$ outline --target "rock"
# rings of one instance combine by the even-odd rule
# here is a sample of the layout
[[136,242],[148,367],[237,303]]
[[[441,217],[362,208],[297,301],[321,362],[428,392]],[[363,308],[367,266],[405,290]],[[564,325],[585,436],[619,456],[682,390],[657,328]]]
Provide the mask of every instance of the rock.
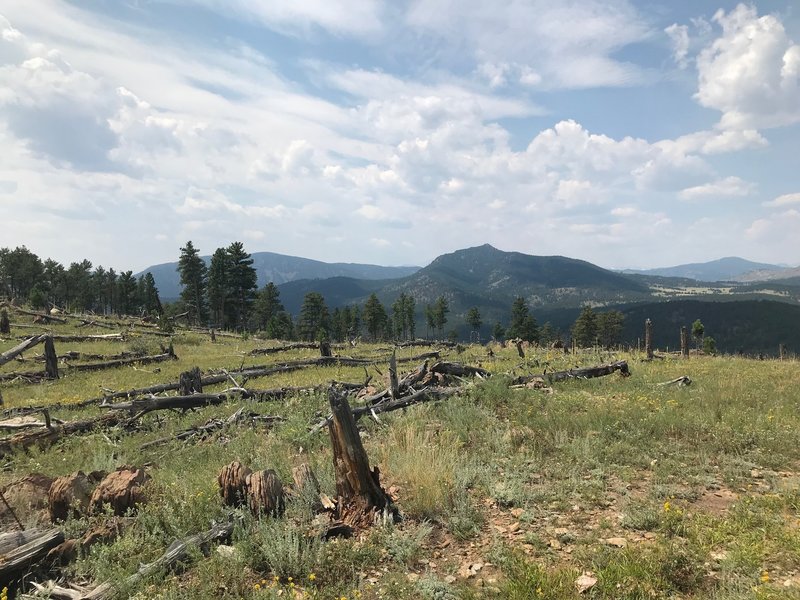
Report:
[[563,547],[560,541],[554,538],[550,540],[549,539],[548,546],[551,548],[555,550],[559,550]]
[[507,531],[510,533],[515,533],[520,530],[520,524],[519,522],[515,522],[508,526]]
[[143,469],[125,466],[120,468],[106,476],[94,491],[90,500],[89,508],[92,513],[98,513],[102,511],[104,505],[110,505],[115,515],[120,516],[144,502],[145,498],[142,487],[149,478]]
[[761,479],[763,478],[763,474],[761,470],[755,468],[751,470],[750,474],[752,478],[757,479]]
[[575,580],[575,585],[577,589],[578,593],[583,593],[592,588],[597,583],[598,579],[592,576],[591,572],[585,572]]
[[227,558],[235,558],[237,554],[237,549],[233,546],[223,544],[216,547],[216,552],[221,556]]
[[243,465],[237,460],[222,468],[218,476],[218,483],[220,487],[220,493],[226,506],[239,507],[246,505],[247,501],[247,488],[246,479],[252,472],[249,468]]
[[[11,483],[1,490],[5,499],[18,517],[23,521],[32,516],[46,518],[46,511],[48,504],[48,493],[54,479],[41,474],[35,473]],[[0,524],[14,519],[4,503],[0,503]]]
[[623,548],[627,546],[628,542],[627,538],[617,537],[613,537],[602,540],[605,544],[619,548]]
[[50,518],[53,522],[66,520],[70,515],[77,517],[86,512],[89,505],[92,490],[92,486],[88,478],[82,471],[69,475],[60,477],[54,480],[48,492],[49,512]]
[[449,575],[444,578],[445,583],[450,584],[451,584],[455,583],[457,579],[456,577],[452,575]]
[[92,527],[86,532],[81,540],[81,547],[86,551],[94,545],[98,543],[109,543],[115,540],[121,533],[126,521],[117,517],[113,517],[110,519],[106,519]]
[[526,512],[523,508],[515,508],[510,511],[512,516],[518,519]]

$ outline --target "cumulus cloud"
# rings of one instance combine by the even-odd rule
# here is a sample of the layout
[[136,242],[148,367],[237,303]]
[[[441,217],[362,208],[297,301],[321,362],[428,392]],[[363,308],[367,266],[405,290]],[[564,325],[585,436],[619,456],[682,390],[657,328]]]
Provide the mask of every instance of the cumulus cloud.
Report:
[[800,204],[800,193],[791,193],[789,194],[781,195],[773,200],[763,203],[763,206],[770,207],[780,207],[789,206],[797,204]]
[[712,198],[745,196],[749,195],[754,191],[755,187],[752,183],[747,182],[736,176],[731,176],[724,179],[684,189],[680,192],[679,197],[685,200],[695,200],[699,199]]
[[728,13],[720,9],[712,19],[722,28],[722,34],[699,54],[697,61],[699,88],[695,97],[701,105],[721,111],[720,127],[727,129],[746,129],[782,126],[800,121],[800,46],[792,42],[779,18],[773,14],[759,17],[755,6],[741,4]]
[[684,25],[672,24],[664,30],[670,39],[673,49],[673,58],[678,66],[683,70],[689,65],[688,56],[690,45],[688,26]]

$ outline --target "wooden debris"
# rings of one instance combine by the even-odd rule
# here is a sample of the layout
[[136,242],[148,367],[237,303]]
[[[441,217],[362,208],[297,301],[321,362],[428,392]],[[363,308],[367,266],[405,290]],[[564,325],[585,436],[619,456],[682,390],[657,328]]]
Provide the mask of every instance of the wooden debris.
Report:
[[16,532],[0,533],[0,583],[7,583],[24,574],[29,567],[45,557],[48,551],[64,541],[64,534],[58,529],[37,529]]
[[48,334],[40,334],[26,339],[21,343],[14,347],[0,354],[0,365],[6,364],[28,349],[44,342],[48,338]]
[[341,522],[357,531],[370,526],[381,520],[399,521],[400,516],[390,497],[380,486],[378,468],[370,469],[367,455],[363,447],[347,397],[331,386],[327,393],[333,416],[329,426],[329,432],[332,446],[337,495],[337,517]]
[[58,364],[58,360],[52,336],[47,336],[44,342],[45,376],[49,379],[59,379]]
[[180,409],[185,410],[223,403],[228,397],[224,394],[195,394],[187,396],[168,396],[160,397],[152,396],[114,404],[108,403],[100,404],[100,408],[136,412],[136,418],[153,411],[171,409]]
[[48,496],[50,517],[53,522],[65,521],[71,515],[77,518],[86,513],[92,493],[92,484],[86,474],[82,470],[72,474],[55,479],[50,488]]
[[512,385],[522,385],[539,378],[551,383],[572,379],[586,379],[599,377],[608,375],[618,372],[624,377],[630,376],[630,371],[627,362],[623,360],[605,365],[573,369],[569,370],[517,377],[512,381]]
[[50,477],[37,473],[33,473],[18,480],[12,482],[0,490],[4,504],[0,504],[0,524],[9,521],[9,517],[19,523],[20,518],[26,519],[35,515],[42,515],[42,520],[46,519],[47,511],[49,490],[54,480]]
[[199,367],[195,367],[180,374],[179,385],[178,389],[180,395],[186,396],[203,392],[202,376]]
[[170,360],[177,360],[177,356],[171,350],[161,354],[145,356],[134,356],[126,358],[122,358],[100,362],[92,363],[69,365],[68,368],[72,371],[91,371],[112,368],[134,364],[148,364],[156,362],[162,362]]
[[682,376],[669,381],[657,384],[657,385],[662,386],[666,386],[675,385],[678,387],[688,386],[692,384],[692,380],[687,376]]
[[205,424],[187,429],[173,435],[156,439],[143,444],[140,448],[144,449],[176,440],[180,441],[192,439],[202,439],[206,437],[210,434],[225,427],[247,419],[250,423],[263,423],[267,425],[271,425],[284,420],[283,417],[277,416],[260,415],[252,412],[245,413],[242,407],[225,420],[215,419],[208,420]]
[[104,506],[109,505],[116,516],[122,516],[145,501],[145,496],[142,488],[150,478],[143,469],[125,466],[119,468],[105,477],[95,489],[90,498],[88,508],[90,513],[97,513],[102,512]]
[[52,443],[63,437],[75,434],[88,432],[103,427],[109,427],[117,425],[123,421],[124,415],[118,412],[87,419],[67,422],[47,428],[39,428],[22,432],[6,438],[0,439],[0,459],[17,450],[22,450],[35,446],[43,447]]
[[0,313],[0,333],[5,335],[10,334],[10,323],[7,311],[4,307]]
[[274,470],[268,469],[261,471],[257,471],[246,476],[246,492],[247,504],[253,514],[257,516],[263,514],[275,517],[279,517],[283,515],[285,509],[284,492],[282,482]]
[[237,460],[222,468],[217,478],[220,489],[220,494],[226,506],[239,507],[246,505],[247,501],[246,497],[247,493],[247,478],[252,472],[249,468],[243,465]]

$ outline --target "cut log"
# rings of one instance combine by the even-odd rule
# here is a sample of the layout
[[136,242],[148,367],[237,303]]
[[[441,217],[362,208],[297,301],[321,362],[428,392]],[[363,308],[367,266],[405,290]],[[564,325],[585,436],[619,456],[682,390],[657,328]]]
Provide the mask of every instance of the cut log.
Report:
[[153,396],[114,404],[106,403],[100,404],[100,408],[110,409],[120,411],[126,411],[135,412],[137,417],[153,411],[171,409],[178,409],[185,410],[219,404],[223,403],[228,397],[224,394],[194,394],[187,396],[171,396],[159,397]]
[[257,516],[264,514],[274,517],[279,517],[283,515],[285,509],[284,492],[282,482],[274,470],[269,469],[252,473],[246,476],[246,492],[247,504],[253,514]]
[[226,506],[235,507],[241,507],[246,505],[247,501],[247,478],[252,472],[249,468],[243,465],[237,460],[222,468],[217,478],[220,489],[220,494]]
[[202,375],[199,367],[195,367],[180,374],[179,385],[179,394],[185,396],[203,392]]
[[60,529],[32,529],[20,532],[0,533],[0,584],[8,583],[23,575],[29,567],[45,557],[50,549],[58,545],[64,541],[64,536]]
[[124,420],[124,413],[114,412],[88,419],[66,422],[60,425],[54,425],[49,428],[42,428],[21,432],[12,436],[0,439],[0,458],[5,457],[15,451],[22,450],[35,446],[44,447],[64,437],[75,434],[86,433],[99,428],[116,426]]
[[6,364],[28,349],[44,342],[48,338],[48,334],[40,334],[26,339],[21,343],[14,347],[0,354],[0,365]]
[[319,346],[320,350],[320,357],[332,357],[332,352],[331,345],[329,341],[322,341]]
[[143,487],[150,478],[143,469],[132,467],[121,467],[107,475],[94,490],[89,501],[89,512],[95,514],[102,512],[104,506],[109,505],[116,516],[124,516],[128,511],[136,508],[145,501]]
[[48,492],[54,480],[42,474],[34,473],[10,483],[0,490],[3,502],[0,506],[0,526],[10,521],[34,519],[43,521],[47,521]]
[[17,307],[14,307],[15,312],[25,315],[34,317],[41,320],[41,322],[49,323],[50,321],[64,324],[68,323],[66,319],[50,314],[42,313],[28,310]]
[[370,471],[368,458],[361,441],[347,397],[331,386],[328,391],[328,397],[333,417],[328,425],[332,448],[338,500],[337,505],[337,518],[355,530],[361,530],[381,520],[399,521],[399,513],[388,494],[380,487],[378,467]]

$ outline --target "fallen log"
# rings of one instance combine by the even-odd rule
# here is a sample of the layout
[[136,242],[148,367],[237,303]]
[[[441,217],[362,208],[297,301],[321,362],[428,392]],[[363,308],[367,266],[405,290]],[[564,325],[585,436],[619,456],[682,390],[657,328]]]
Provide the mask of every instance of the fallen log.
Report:
[[168,396],[160,397],[152,396],[114,404],[101,403],[100,408],[136,413],[136,418],[153,411],[162,410],[186,410],[220,404],[227,400],[227,396],[223,394],[195,394],[187,396]]
[[41,334],[28,338],[16,346],[0,354],[0,366],[9,362],[17,356],[32,347],[44,342],[48,338],[48,334]]
[[29,316],[33,316],[46,322],[50,322],[51,321],[63,324],[67,324],[67,319],[50,314],[27,310],[22,308],[17,307],[13,307],[13,310],[18,313]]
[[682,387],[687,386],[692,384],[692,380],[687,376],[682,376],[669,381],[656,384],[659,386],[666,386],[675,385],[678,387]]
[[253,356],[262,355],[266,355],[283,352],[300,349],[313,349],[315,350],[320,348],[320,344],[313,342],[297,342],[276,347],[264,348],[257,348],[250,351],[249,355]]
[[27,569],[45,556],[50,549],[64,542],[64,534],[58,529],[44,529],[33,529],[20,532],[13,532],[0,534],[0,582],[10,582],[24,574]]
[[285,420],[282,416],[265,416],[250,412],[245,413],[243,408],[241,408],[225,420],[217,419],[212,419],[208,421],[203,425],[190,428],[171,436],[164,437],[142,444],[140,448],[143,449],[167,443],[174,440],[183,441],[193,438],[203,439],[213,432],[243,421],[248,421],[252,423],[265,423],[269,425]]
[[[211,542],[228,540],[233,532],[233,523],[214,524],[209,530],[191,536],[183,540],[177,540],[170,545],[161,557],[152,562],[140,566],[137,572],[128,577],[125,582],[125,587],[129,589],[154,574],[165,570],[169,570],[177,564],[186,563],[191,557],[189,548],[197,548],[206,553]],[[99,600],[115,596],[115,587],[113,582],[106,582],[80,597],[84,600]],[[62,588],[68,591],[70,588]]]
[[142,364],[140,365],[179,359],[173,352],[167,352],[162,354],[145,356],[134,356],[126,358],[119,358],[100,362],[80,364],[71,364],[67,366],[70,371],[90,371],[99,370],[134,364]]
[[81,319],[81,324],[77,325],[78,328],[87,327],[97,327],[109,329],[113,330],[117,329],[117,325],[95,320]]
[[54,341],[74,342],[99,341],[125,341],[124,333],[114,333],[112,334],[97,334],[77,335],[57,334],[53,334],[52,337]]
[[471,376],[490,377],[490,372],[480,367],[476,367],[459,363],[447,362],[442,361],[434,364],[430,367],[430,372],[437,373],[444,375],[450,375],[460,377]]
[[66,436],[81,433],[86,433],[99,428],[116,426],[123,421],[124,417],[123,413],[117,412],[112,412],[88,419],[64,422],[64,423],[22,432],[0,439],[0,458],[5,457],[15,451],[22,450],[35,446],[44,447]]
[[538,378],[544,379],[550,383],[573,379],[587,379],[605,376],[612,374],[618,371],[624,377],[630,376],[630,372],[627,361],[621,360],[610,364],[591,367],[580,368],[569,370],[517,377],[512,381],[512,385],[526,384],[531,381]]
[[457,346],[457,342],[429,340],[414,340],[412,341],[408,341],[396,343],[395,345],[400,348],[411,347],[432,347],[437,346],[441,347],[454,348]]

